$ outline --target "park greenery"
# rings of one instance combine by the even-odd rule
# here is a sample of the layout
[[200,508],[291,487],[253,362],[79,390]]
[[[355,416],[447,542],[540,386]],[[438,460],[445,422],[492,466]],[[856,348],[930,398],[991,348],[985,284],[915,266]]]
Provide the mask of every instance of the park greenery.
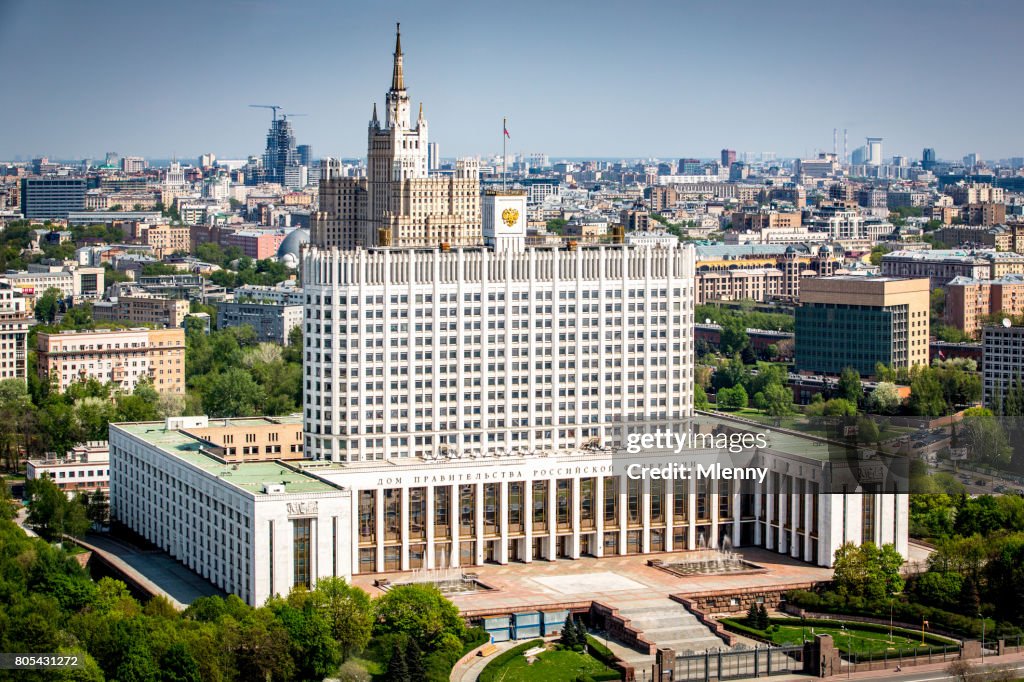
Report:
[[[431,585],[397,586],[377,600],[339,578],[322,578],[312,590],[299,586],[286,596],[275,596],[256,609],[234,596],[199,598],[180,614],[168,600],[158,596],[141,604],[121,582],[107,577],[95,582],[70,552],[45,540],[28,536],[12,520],[15,509],[4,482],[0,489],[0,650],[11,652],[48,652],[79,655],[84,665],[60,678],[28,673],[21,679],[116,680],[123,682],[197,682],[321,680],[342,670],[359,670],[361,679],[434,681],[447,680],[455,660],[487,637],[481,630],[465,628],[454,606]],[[29,520],[55,498],[50,492],[35,492],[31,498]],[[406,673],[393,652],[401,650]],[[52,539],[61,530],[55,527],[47,531]]]

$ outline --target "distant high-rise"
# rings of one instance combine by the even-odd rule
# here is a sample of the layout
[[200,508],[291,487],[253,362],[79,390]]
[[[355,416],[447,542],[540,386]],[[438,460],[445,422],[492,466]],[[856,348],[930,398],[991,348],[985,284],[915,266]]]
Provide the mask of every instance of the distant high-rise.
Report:
[[321,172],[319,190],[321,213],[317,214],[311,230],[311,243],[321,247],[339,246],[345,248],[384,246],[400,247],[448,245],[454,247],[482,244],[480,221],[479,163],[474,160],[458,160],[453,174],[428,175],[428,126],[421,103],[415,120],[404,79],[404,57],[399,33],[396,38],[391,86],[386,96],[383,122],[374,104],[368,128],[367,174],[365,178],[342,177],[337,165],[327,164]]
[[311,145],[304,144],[296,146],[296,150],[298,155],[299,164],[308,168],[312,167],[313,161],[313,153]]
[[922,168],[930,171],[935,167],[937,162],[935,148],[924,148],[922,155]]
[[862,146],[853,150],[851,154],[851,164],[855,166],[866,164],[869,158],[869,150],[867,146]]
[[883,138],[875,137],[869,137],[865,139],[868,150],[867,164],[875,166],[881,165],[883,161],[882,150],[882,144]]
[[427,146],[428,156],[428,170],[433,171],[438,170],[440,166],[439,147],[437,142],[429,142]]
[[703,174],[703,164],[699,159],[689,158],[685,158],[679,160],[678,167],[678,173],[684,175],[696,175]]
[[299,159],[292,127],[286,116],[282,116],[273,120],[267,136],[266,148],[263,157],[263,181],[284,184],[285,178],[285,168],[299,165]]
[[54,177],[44,178],[23,178],[22,183],[21,207],[24,217],[28,219],[66,219],[70,212],[84,210],[85,204],[86,180],[82,178]]
[[144,158],[136,156],[126,156],[121,159],[121,168],[124,173],[140,173],[144,171],[146,167],[146,162]]
[[729,149],[721,149],[721,165],[727,168],[737,161],[736,151]]
[[974,153],[970,153],[965,155],[962,160],[965,167],[972,168],[978,165],[979,159],[978,154]]

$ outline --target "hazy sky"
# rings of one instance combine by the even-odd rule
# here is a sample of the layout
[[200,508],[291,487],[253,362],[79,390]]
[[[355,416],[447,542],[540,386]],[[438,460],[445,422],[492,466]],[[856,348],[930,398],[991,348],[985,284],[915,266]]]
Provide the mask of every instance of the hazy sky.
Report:
[[442,156],[500,152],[502,115],[509,118],[510,150],[562,156],[644,157],[716,156],[721,148],[795,156],[831,149],[833,128],[848,128],[851,151],[868,135],[884,137],[884,155],[902,153],[919,158],[922,146],[934,146],[940,158],[958,158],[971,151],[992,158],[1024,155],[1019,119],[1024,100],[1019,78],[1024,59],[1019,42],[1024,19],[1024,2],[882,0],[783,2],[757,0],[738,2],[513,0],[509,2],[325,2],[237,0],[191,2],[0,0],[0,39],[5,61],[0,73],[0,157],[102,158],[103,153],[190,158],[207,151],[232,159],[262,152],[270,114],[248,104],[281,104],[285,111],[309,114],[294,121],[298,142],[312,144],[316,156],[363,156],[372,102],[381,104],[390,80],[395,20],[402,21],[407,88],[415,104],[421,101]]

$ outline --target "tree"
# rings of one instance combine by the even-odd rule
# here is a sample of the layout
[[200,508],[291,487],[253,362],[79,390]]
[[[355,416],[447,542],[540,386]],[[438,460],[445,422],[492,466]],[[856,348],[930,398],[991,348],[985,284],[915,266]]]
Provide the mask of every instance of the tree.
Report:
[[791,389],[785,386],[778,384],[771,384],[761,393],[763,406],[762,408],[769,415],[777,417],[792,415],[795,411],[793,407],[793,393]]
[[700,410],[706,410],[710,409],[710,402],[704,387],[696,383],[694,393],[694,408]]
[[865,416],[857,420],[857,437],[860,442],[867,443],[876,443],[880,442],[881,432],[875,421]]
[[748,626],[752,628],[759,629],[760,620],[758,604],[752,601],[748,608],[745,621]]
[[265,398],[265,391],[254,380],[251,374],[240,367],[233,367],[207,378],[202,394],[203,409],[211,417],[230,417],[251,416],[257,414]]
[[848,542],[835,551],[833,580],[839,593],[847,596],[878,600],[903,589],[903,579],[900,572],[904,560],[890,543],[879,548],[871,541],[858,546]]
[[408,671],[409,679],[413,681],[417,681],[426,679],[426,671],[421,650],[415,639],[410,637],[406,641],[405,654],[406,666]]
[[746,391],[742,385],[738,385],[732,388],[724,388],[719,390],[716,398],[717,406],[722,409],[727,409],[736,410],[748,407],[748,397]]
[[566,617],[560,634],[559,643],[566,647],[571,649],[575,647],[580,643],[578,637],[574,620],[571,611]]
[[730,316],[725,318],[721,323],[720,342],[720,349],[723,354],[731,356],[742,351],[750,345],[750,340],[746,326],[742,318]]
[[155,662],[149,649],[144,643],[136,642],[125,653],[120,664],[117,669],[116,679],[120,682],[157,682],[160,678],[160,671]]
[[393,587],[382,596],[373,601],[375,616],[374,634],[396,633],[413,637],[424,651],[433,651],[442,646],[446,634],[460,639],[465,635],[465,626],[456,607],[442,595],[436,586],[428,584],[407,584]]
[[347,660],[350,655],[364,649],[370,640],[373,623],[370,599],[366,592],[348,584],[341,578],[331,577],[320,580],[311,594],[311,599],[316,608],[324,615],[330,627],[331,634],[341,647],[342,661]]
[[873,412],[880,414],[887,415],[895,414],[902,402],[895,384],[885,381],[877,383],[875,388],[871,393],[868,400],[868,409]]
[[974,667],[966,660],[958,659],[953,661],[947,666],[945,671],[947,675],[953,678],[958,682],[970,682],[974,674]]
[[66,534],[77,537],[83,535],[89,526],[85,505],[77,499],[69,500],[63,491],[48,477],[29,480],[26,485],[26,490],[29,501],[27,523],[42,537],[52,542],[59,540]]
[[59,310],[59,304],[61,300],[61,294],[60,290],[50,287],[41,296],[37,297],[34,309],[36,318],[44,324],[52,324],[54,321]]
[[769,617],[766,606],[763,602],[758,607],[758,629],[764,631],[769,627],[770,623]]
[[946,609],[956,608],[958,599],[961,593],[964,580],[957,572],[941,572],[929,571],[918,576],[914,584],[914,595],[924,603]]
[[387,671],[387,679],[396,682],[413,682],[410,673],[406,656],[406,646],[396,645],[392,650],[391,656],[388,662]]
[[161,673],[160,682],[201,682],[201,676],[199,666],[196,660],[183,644],[176,642],[169,647],[160,658],[160,665]]
[[979,595],[976,581],[973,576],[969,575],[963,580],[958,600],[960,613],[968,616],[979,613],[981,608]]
[[908,408],[913,415],[920,416],[943,416],[946,412],[946,403],[940,383],[930,368],[925,368],[912,378],[910,386],[911,394],[908,403]]
[[958,431],[958,436],[971,453],[972,460],[979,461],[994,467],[1002,467],[1009,464],[1013,453],[1007,434],[996,417],[981,415],[970,415],[962,418]]
[[96,489],[88,498],[88,502],[86,515],[90,522],[98,526],[105,526],[109,524],[110,508],[109,501],[105,492],[100,489]]
[[863,398],[863,390],[859,373],[853,368],[847,367],[842,370],[837,387],[837,397],[845,399],[855,405],[859,403]]

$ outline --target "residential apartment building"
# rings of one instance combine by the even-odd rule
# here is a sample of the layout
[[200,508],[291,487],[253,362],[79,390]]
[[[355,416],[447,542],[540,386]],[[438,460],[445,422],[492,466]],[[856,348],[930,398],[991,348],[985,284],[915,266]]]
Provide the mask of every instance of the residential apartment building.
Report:
[[102,383],[113,382],[121,391],[132,392],[140,380],[149,380],[158,392],[182,394],[185,388],[184,356],[185,352],[184,330],[180,328],[154,330],[148,329],[134,329],[40,333],[37,337],[37,357],[38,373],[41,380],[50,384],[55,391],[62,392],[72,383],[94,378]]
[[244,285],[235,289],[235,301],[270,303],[285,305],[302,305],[304,301],[303,291],[295,280],[288,280],[273,286],[251,285]]
[[81,300],[95,300],[103,297],[105,272],[104,267],[93,267],[69,265],[49,266],[31,263],[29,271],[9,271],[0,277],[10,283],[12,287],[19,290],[26,296],[33,300],[51,288],[57,289],[62,297],[77,302]]
[[978,337],[986,315],[1001,313],[1008,316],[1024,314],[1024,275],[1007,275],[994,280],[958,277],[947,283],[944,313],[944,322],[966,333]]
[[[779,299],[793,301],[798,299],[801,280],[806,277],[833,275],[844,264],[845,252],[840,245],[789,244],[769,245],[747,243],[740,245],[697,245],[696,252],[697,303],[701,304],[712,300],[744,300],[766,301]],[[725,298],[708,298],[718,296]]]
[[113,296],[108,300],[93,303],[93,318],[100,321],[123,321],[156,325],[160,327],[180,327],[191,309],[189,301],[145,294],[141,291],[130,295]]
[[286,346],[289,344],[289,336],[293,328],[302,326],[303,314],[302,305],[294,305],[240,301],[224,301],[217,304],[217,329],[225,329],[231,327],[249,326],[254,329],[260,342],[271,342]]
[[1008,251],[1020,253],[1024,250],[1024,225],[1013,224],[989,226],[985,225],[952,225],[943,227],[932,232],[933,237],[946,245],[961,247],[972,247],[985,250],[994,249],[998,251]]
[[981,334],[982,346],[982,374],[983,404],[998,413],[1001,400],[1008,390],[1019,381],[1024,382],[1024,326],[996,324],[983,326]]
[[275,257],[281,244],[291,231],[282,229],[261,230],[257,229],[246,229],[229,232],[222,232],[219,243],[223,247],[235,246],[241,249],[244,255],[255,260],[262,260]]
[[15,289],[8,283],[0,282],[0,379],[27,379],[27,342],[28,332],[35,322],[28,308],[28,303],[19,290]]
[[947,186],[940,191],[951,197],[956,205],[968,205],[982,203],[996,203],[1001,204],[1005,202],[1005,193],[1003,188],[997,187],[982,183],[972,183],[968,184],[959,184]]
[[798,212],[782,212],[775,210],[760,209],[736,211],[732,213],[732,230],[746,230],[759,231],[766,228],[799,228],[802,223],[802,214]]
[[795,314],[796,368],[798,372],[839,375],[845,367],[851,367],[864,376],[874,375],[877,362],[895,368],[929,364],[929,330],[930,290],[928,279],[902,279],[890,277],[834,276],[806,279],[801,282],[800,301]]

